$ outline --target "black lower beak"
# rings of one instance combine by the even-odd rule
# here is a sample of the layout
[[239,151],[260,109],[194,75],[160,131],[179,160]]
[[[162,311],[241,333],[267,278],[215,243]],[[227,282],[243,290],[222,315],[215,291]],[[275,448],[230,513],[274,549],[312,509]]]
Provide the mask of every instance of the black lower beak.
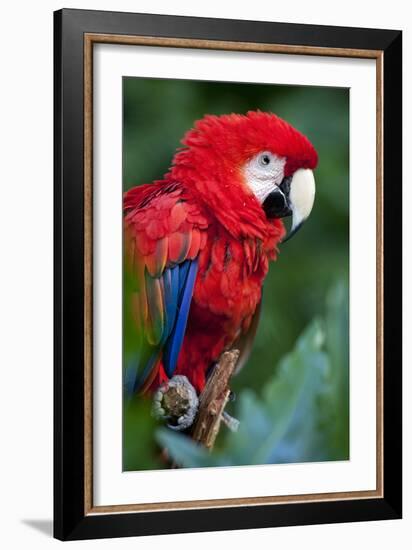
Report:
[[283,218],[292,215],[292,211],[289,200],[290,184],[293,177],[289,176],[284,178],[279,186],[278,186],[267,196],[262,205],[267,218]]

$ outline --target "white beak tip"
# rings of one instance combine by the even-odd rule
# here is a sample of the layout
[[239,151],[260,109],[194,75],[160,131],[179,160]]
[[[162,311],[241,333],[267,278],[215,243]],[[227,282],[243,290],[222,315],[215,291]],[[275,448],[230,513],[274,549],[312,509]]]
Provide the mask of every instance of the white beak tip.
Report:
[[290,186],[290,192],[289,199],[292,211],[292,224],[290,232],[282,242],[286,242],[288,240],[297,232],[311,213],[314,203],[316,189],[314,176],[312,170],[308,169],[299,169],[294,173]]

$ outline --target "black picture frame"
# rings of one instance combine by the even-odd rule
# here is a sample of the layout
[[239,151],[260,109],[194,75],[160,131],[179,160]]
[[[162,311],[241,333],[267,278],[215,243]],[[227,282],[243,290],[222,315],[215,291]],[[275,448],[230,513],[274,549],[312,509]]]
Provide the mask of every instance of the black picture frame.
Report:
[[[64,9],[54,13],[54,112],[55,116],[54,137],[54,321],[55,325],[54,348],[54,537],[66,540],[255,528],[400,518],[402,513],[402,374],[401,370],[402,217],[402,31],[215,19]],[[383,336],[385,344],[383,354],[383,494],[380,498],[346,499],[323,502],[302,502],[144,512],[90,514],[85,511],[85,469],[84,310],[85,306],[84,287],[84,35],[92,33],[259,43],[325,48],[347,48],[361,50],[379,50],[383,57],[382,101],[383,113],[383,138],[383,249]]]

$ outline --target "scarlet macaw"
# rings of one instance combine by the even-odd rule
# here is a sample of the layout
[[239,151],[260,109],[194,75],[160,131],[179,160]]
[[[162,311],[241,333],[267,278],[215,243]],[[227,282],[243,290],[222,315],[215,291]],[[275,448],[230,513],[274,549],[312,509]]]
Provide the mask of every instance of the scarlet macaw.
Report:
[[268,271],[269,260],[276,260],[279,243],[284,239],[286,231],[280,218],[292,215],[291,235],[296,232],[311,212],[315,193],[313,170],[317,164],[317,153],[307,138],[275,114],[257,111],[241,115],[206,116],[187,132],[168,172],[162,180],[130,189],[124,196],[125,267],[134,282],[134,290],[129,303],[140,339],[140,353],[126,368],[126,388],[130,392],[153,390],[176,374],[185,375],[199,393],[203,388],[209,368],[217,361],[223,350],[236,347],[242,351],[239,363],[244,363],[256,332],[263,283]]

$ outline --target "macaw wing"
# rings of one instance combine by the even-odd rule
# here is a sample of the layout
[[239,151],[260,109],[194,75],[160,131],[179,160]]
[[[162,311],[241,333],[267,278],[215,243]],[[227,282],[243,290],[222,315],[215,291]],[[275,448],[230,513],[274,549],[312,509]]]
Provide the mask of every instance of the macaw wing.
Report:
[[[207,221],[201,216],[197,206],[184,199],[180,189],[164,187],[160,189],[153,185],[153,192],[135,207],[127,212],[125,219],[125,249],[126,269],[132,282],[132,290],[125,306],[131,308],[136,330],[136,352],[126,363],[126,391],[130,393],[146,390],[155,378],[161,359],[166,375],[171,378],[176,367],[179,354],[184,338],[198,267],[198,256],[206,241]],[[147,194],[147,186],[142,186],[143,193]]]
[[[162,359],[164,369],[168,377],[172,376],[177,364],[178,356],[183,342],[197,271],[198,261],[194,260],[186,260],[179,264],[165,268],[161,276],[153,277],[146,271],[144,284],[138,294],[138,306],[147,311],[142,323],[139,323],[138,328],[141,332],[139,356],[128,373],[128,390],[132,393],[136,391],[144,391],[151,383],[157,373],[160,359]],[[141,316],[142,311],[136,313]]]

